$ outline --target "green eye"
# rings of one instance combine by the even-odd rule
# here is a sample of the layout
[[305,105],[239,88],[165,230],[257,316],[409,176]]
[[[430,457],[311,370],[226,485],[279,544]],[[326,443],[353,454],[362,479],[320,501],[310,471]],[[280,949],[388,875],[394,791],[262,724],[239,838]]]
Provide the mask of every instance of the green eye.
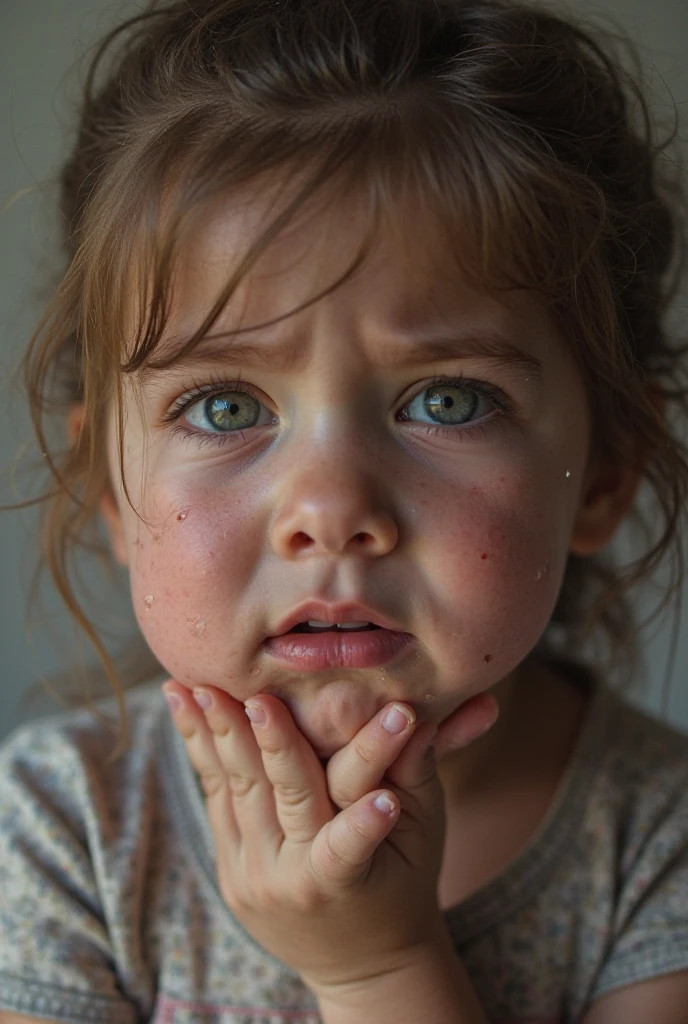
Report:
[[429,415],[430,419],[420,420],[423,422],[446,426],[460,426],[472,418],[481,401],[490,402],[485,397],[470,389],[457,384],[441,383],[426,388],[406,407],[410,414],[403,416],[407,420]]
[[194,403],[186,410],[186,419],[193,426],[200,430],[222,433],[249,429],[258,425],[261,415],[261,408],[265,408],[259,400],[247,392],[233,390],[211,395]]

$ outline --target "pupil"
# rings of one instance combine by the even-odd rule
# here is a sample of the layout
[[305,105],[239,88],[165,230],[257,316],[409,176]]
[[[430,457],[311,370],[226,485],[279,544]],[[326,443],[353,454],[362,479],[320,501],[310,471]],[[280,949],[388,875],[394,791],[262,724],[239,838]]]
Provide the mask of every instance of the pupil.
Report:
[[[257,417],[255,410],[252,412],[250,408],[251,395],[242,396],[242,401],[238,402],[227,396],[217,395],[208,399],[206,406],[206,415],[211,424],[218,430],[230,430],[238,428],[246,428],[255,425]],[[255,406],[255,399],[252,400]]]
[[[454,385],[440,385],[429,389],[426,403],[429,410],[435,417],[437,422],[455,425],[462,420],[457,420],[457,416],[466,419],[474,413],[479,400],[477,394],[465,388],[461,388]],[[461,392],[462,396],[458,400],[446,391]]]

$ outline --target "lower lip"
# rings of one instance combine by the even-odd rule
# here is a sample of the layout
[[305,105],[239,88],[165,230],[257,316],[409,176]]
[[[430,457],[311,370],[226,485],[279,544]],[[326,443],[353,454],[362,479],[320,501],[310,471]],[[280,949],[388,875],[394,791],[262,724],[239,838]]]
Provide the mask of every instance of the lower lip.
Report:
[[283,665],[300,671],[319,670],[334,668],[363,668],[376,667],[387,663],[415,639],[411,634],[382,629],[362,632],[324,632],[319,634],[291,633],[267,639],[264,644],[265,651]]

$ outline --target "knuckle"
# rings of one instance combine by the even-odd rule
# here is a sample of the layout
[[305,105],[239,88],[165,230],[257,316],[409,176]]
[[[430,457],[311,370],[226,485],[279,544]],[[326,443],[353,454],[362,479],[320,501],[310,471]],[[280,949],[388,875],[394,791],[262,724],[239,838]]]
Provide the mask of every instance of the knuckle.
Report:
[[372,746],[361,740],[358,740],[355,744],[356,753],[361,761],[367,766],[371,768],[376,768],[379,763],[379,756],[376,756],[375,750]]
[[180,715],[177,720],[176,725],[180,734],[185,741],[189,741],[193,739],[198,731],[196,722],[189,716]]
[[207,769],[199,769],[198,773],[201,785],[205,796],[211,798],[215,796],[224,786],[224,779],[214,771]]
[[214,714],[208,713],[206,717],[207,722],[212,732],[219,739],[226,740],[232,730],[232,723],[223,716],[217,713]]
[[348,818],[346,821],[341,823],[341,828],[334,843],[332,834],[328,833],[325,839],[321,856],[324,875],[327,876],[329,871],[344,866],[348,868],[353,866],[353,862],[348,859],[345,852],[349,844],[348,840],[353,839],[357,840],[361,834],[360,829]]
[[231,794],[233,798],[240,800],[244,799],[254,791],[257,781],[254,777],[233,772],[228,775],[228,783]]
[[361,794],[355,795],[352,792],[347,786],[341,786],[328,780],[328,789],[331,799],[338,808],[343,810],[352,805]]
[[294,753],[294,744],[278,730],[269,727],[261,732],[260,730],[259,742],[260,747],[263,754],[275,762],[278,766],[289,762],[293,759]]
[[279,784],[275,786],[276,794],[281,804],[286,807],[293,810],[299,810],[310,805],[312,801],[312,794],[301,786],[291,786],[287,784]]

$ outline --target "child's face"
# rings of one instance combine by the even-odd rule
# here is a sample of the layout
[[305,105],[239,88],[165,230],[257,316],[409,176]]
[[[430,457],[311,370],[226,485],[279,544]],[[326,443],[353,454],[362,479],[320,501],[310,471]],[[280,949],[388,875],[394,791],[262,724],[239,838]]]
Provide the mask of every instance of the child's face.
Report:
[[[238,336],[264,351],[289,341],[304,362],[290,366],[226,361],[235,339],[220,339],[219,351],[157,373],[144,382],[142,421],[134,395],[127,393],[124,464],[131,497],[145,524],[130,507],[119,485],[118,502],[135,611],[142,631],[162,666],[183,685],[212,684],[242,701],[261,691],[282,698],[321,757],[341,747],[391,698],[410,702],[421,719],[442,720],[467,699],[507,678],[531,651],[548,624],[558,596],[586,470],[589,422],[583,382],[545,307],[523,292],[498,300],[472,291],[431,251],[432,233],[421,235],[419,218],[408,218],[409,259],[388,235],[355,276],[328,297],[273,328]],[[336,279],[356,252],[364,224],[354,209],[338,217],[332,208],[300,222],[268,250],[212,331],[261,323],[297,307]],[[416,637],[406,652],[384,667],[300,672],[277,665],[262,644],[285,617],[308,598],[364,602]],[[217,206],[189,250],[169,332],[190,335],[207,313],[231,270],[234,240],[249,238],[261,206]],[[172,424],[162,420],[176,401],[197,386],[219,383],[217,391],[231,392],[238,378],[251,395],[235,395],[243,432],[208,416],[205,397]],[[461,337],[493,330],[542,363],[542,378],[522,366],[504,367],[482,356],[461,356]],[[460,376],[503,390],[515,411],[499,415],[490,402],[455,384],[443,392],[445,429],[433,434],[439,415],[427,389],[435,376]],[[439,334],[456,339],[456,358],[406,360],[415,343]],[[113,480],[120,480],[113,428],[109,455]]]

